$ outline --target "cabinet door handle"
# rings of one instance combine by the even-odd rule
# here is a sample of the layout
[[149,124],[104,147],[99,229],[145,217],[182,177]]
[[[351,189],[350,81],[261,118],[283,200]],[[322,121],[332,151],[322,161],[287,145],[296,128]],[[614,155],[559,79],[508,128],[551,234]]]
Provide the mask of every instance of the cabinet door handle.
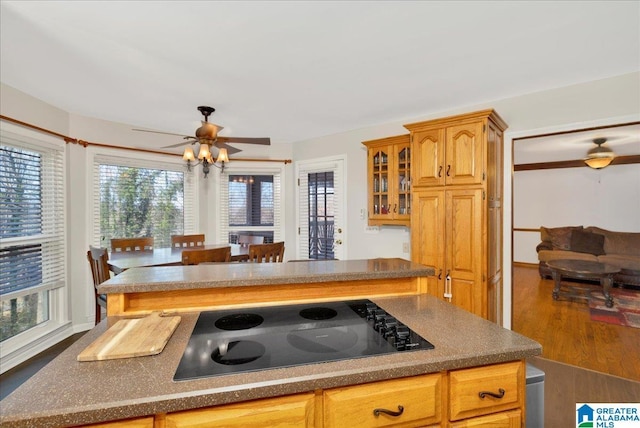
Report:
[[447,165],[447,169],[446,174],[448,178],[450,175],[450,173],[451,165],[449,165],[451,164]]
[[394,210],[393,208],[394,215],[397,211],[397,204],[394,204]]
[[438,275],[438,280],[441,280],[442,278],[442,269],[440,269]]
[[451,302],[452,296],[451,282],[450,271],[447,271],[447,273],[445,279],[445,289],[444,296],[447,300],[447,301]]
[[438,169],[438,173],[437,176],[439,177],[443,176],[441,175],[442,169],[442,165],[440,165]]
[[402,415],[404,410],[404,406],[398,405],[398,412],[386,409],[377,408],[373,410],[373,414],[377,417],[382,413],[392,416],[396,417]]
[[495,398],[499,399],[503,398],[505,394],[505,390],[501,388],[498,389],[499,393],[496,393],[488,391],[483,391],[479,392],[479,396],[482,400],[483,399],[488,395]]

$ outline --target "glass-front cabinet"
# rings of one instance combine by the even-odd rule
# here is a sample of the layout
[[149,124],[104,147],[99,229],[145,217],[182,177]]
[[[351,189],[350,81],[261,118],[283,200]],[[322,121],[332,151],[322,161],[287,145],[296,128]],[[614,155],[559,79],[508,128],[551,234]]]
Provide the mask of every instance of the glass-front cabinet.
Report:
[[402,135],[376,140],[362,142],[368,149],[368,225],[398,225],[409,226],[411,210],[410,171],[411,163],[409,135]]

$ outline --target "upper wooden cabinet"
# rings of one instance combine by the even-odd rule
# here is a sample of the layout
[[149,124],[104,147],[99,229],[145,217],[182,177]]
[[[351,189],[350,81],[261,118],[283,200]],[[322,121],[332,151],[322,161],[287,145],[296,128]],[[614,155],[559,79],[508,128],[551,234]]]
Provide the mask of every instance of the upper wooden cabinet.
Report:
[[362,142],[368,149],[367,163],[368,181],[368,214],[369,225],[400,225],[409,226],[411,210],[411,153],[409,135],[403,135]]
[[412,182],[414,187],[423,186],[463,185],[482,184],[486,182],[490,160],[487,151],[487,135],[489,127],[498,128],[503,131],[507,126],[492,109],[468,114],[404,125],[411,133],[411,148],[413,157]]

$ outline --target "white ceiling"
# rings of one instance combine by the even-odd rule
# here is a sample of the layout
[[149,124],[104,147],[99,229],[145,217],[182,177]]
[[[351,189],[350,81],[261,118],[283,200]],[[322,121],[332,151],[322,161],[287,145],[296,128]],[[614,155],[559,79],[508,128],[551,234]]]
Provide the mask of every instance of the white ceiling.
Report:
[[210,120],[225,127],[221,135],[248,137],[271,137],[273,143],[296,142],[368,126],[423,116],[450,109],[633,72],[640,70],[640,2],[636,1],[341,1],[1,1],[0,81],[71,113],[160,131],[192,135],[200,120],[199,104],[217,108]]

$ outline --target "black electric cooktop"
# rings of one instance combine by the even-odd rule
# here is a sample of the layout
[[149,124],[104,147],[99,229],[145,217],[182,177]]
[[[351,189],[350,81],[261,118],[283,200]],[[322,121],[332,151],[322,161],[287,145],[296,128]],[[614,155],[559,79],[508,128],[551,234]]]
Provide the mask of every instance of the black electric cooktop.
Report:
[[327,302],[201,312],[174,377],[176,381],[253,371],[356,358],[392,353],[434,349],[433,345],[369,300]]

